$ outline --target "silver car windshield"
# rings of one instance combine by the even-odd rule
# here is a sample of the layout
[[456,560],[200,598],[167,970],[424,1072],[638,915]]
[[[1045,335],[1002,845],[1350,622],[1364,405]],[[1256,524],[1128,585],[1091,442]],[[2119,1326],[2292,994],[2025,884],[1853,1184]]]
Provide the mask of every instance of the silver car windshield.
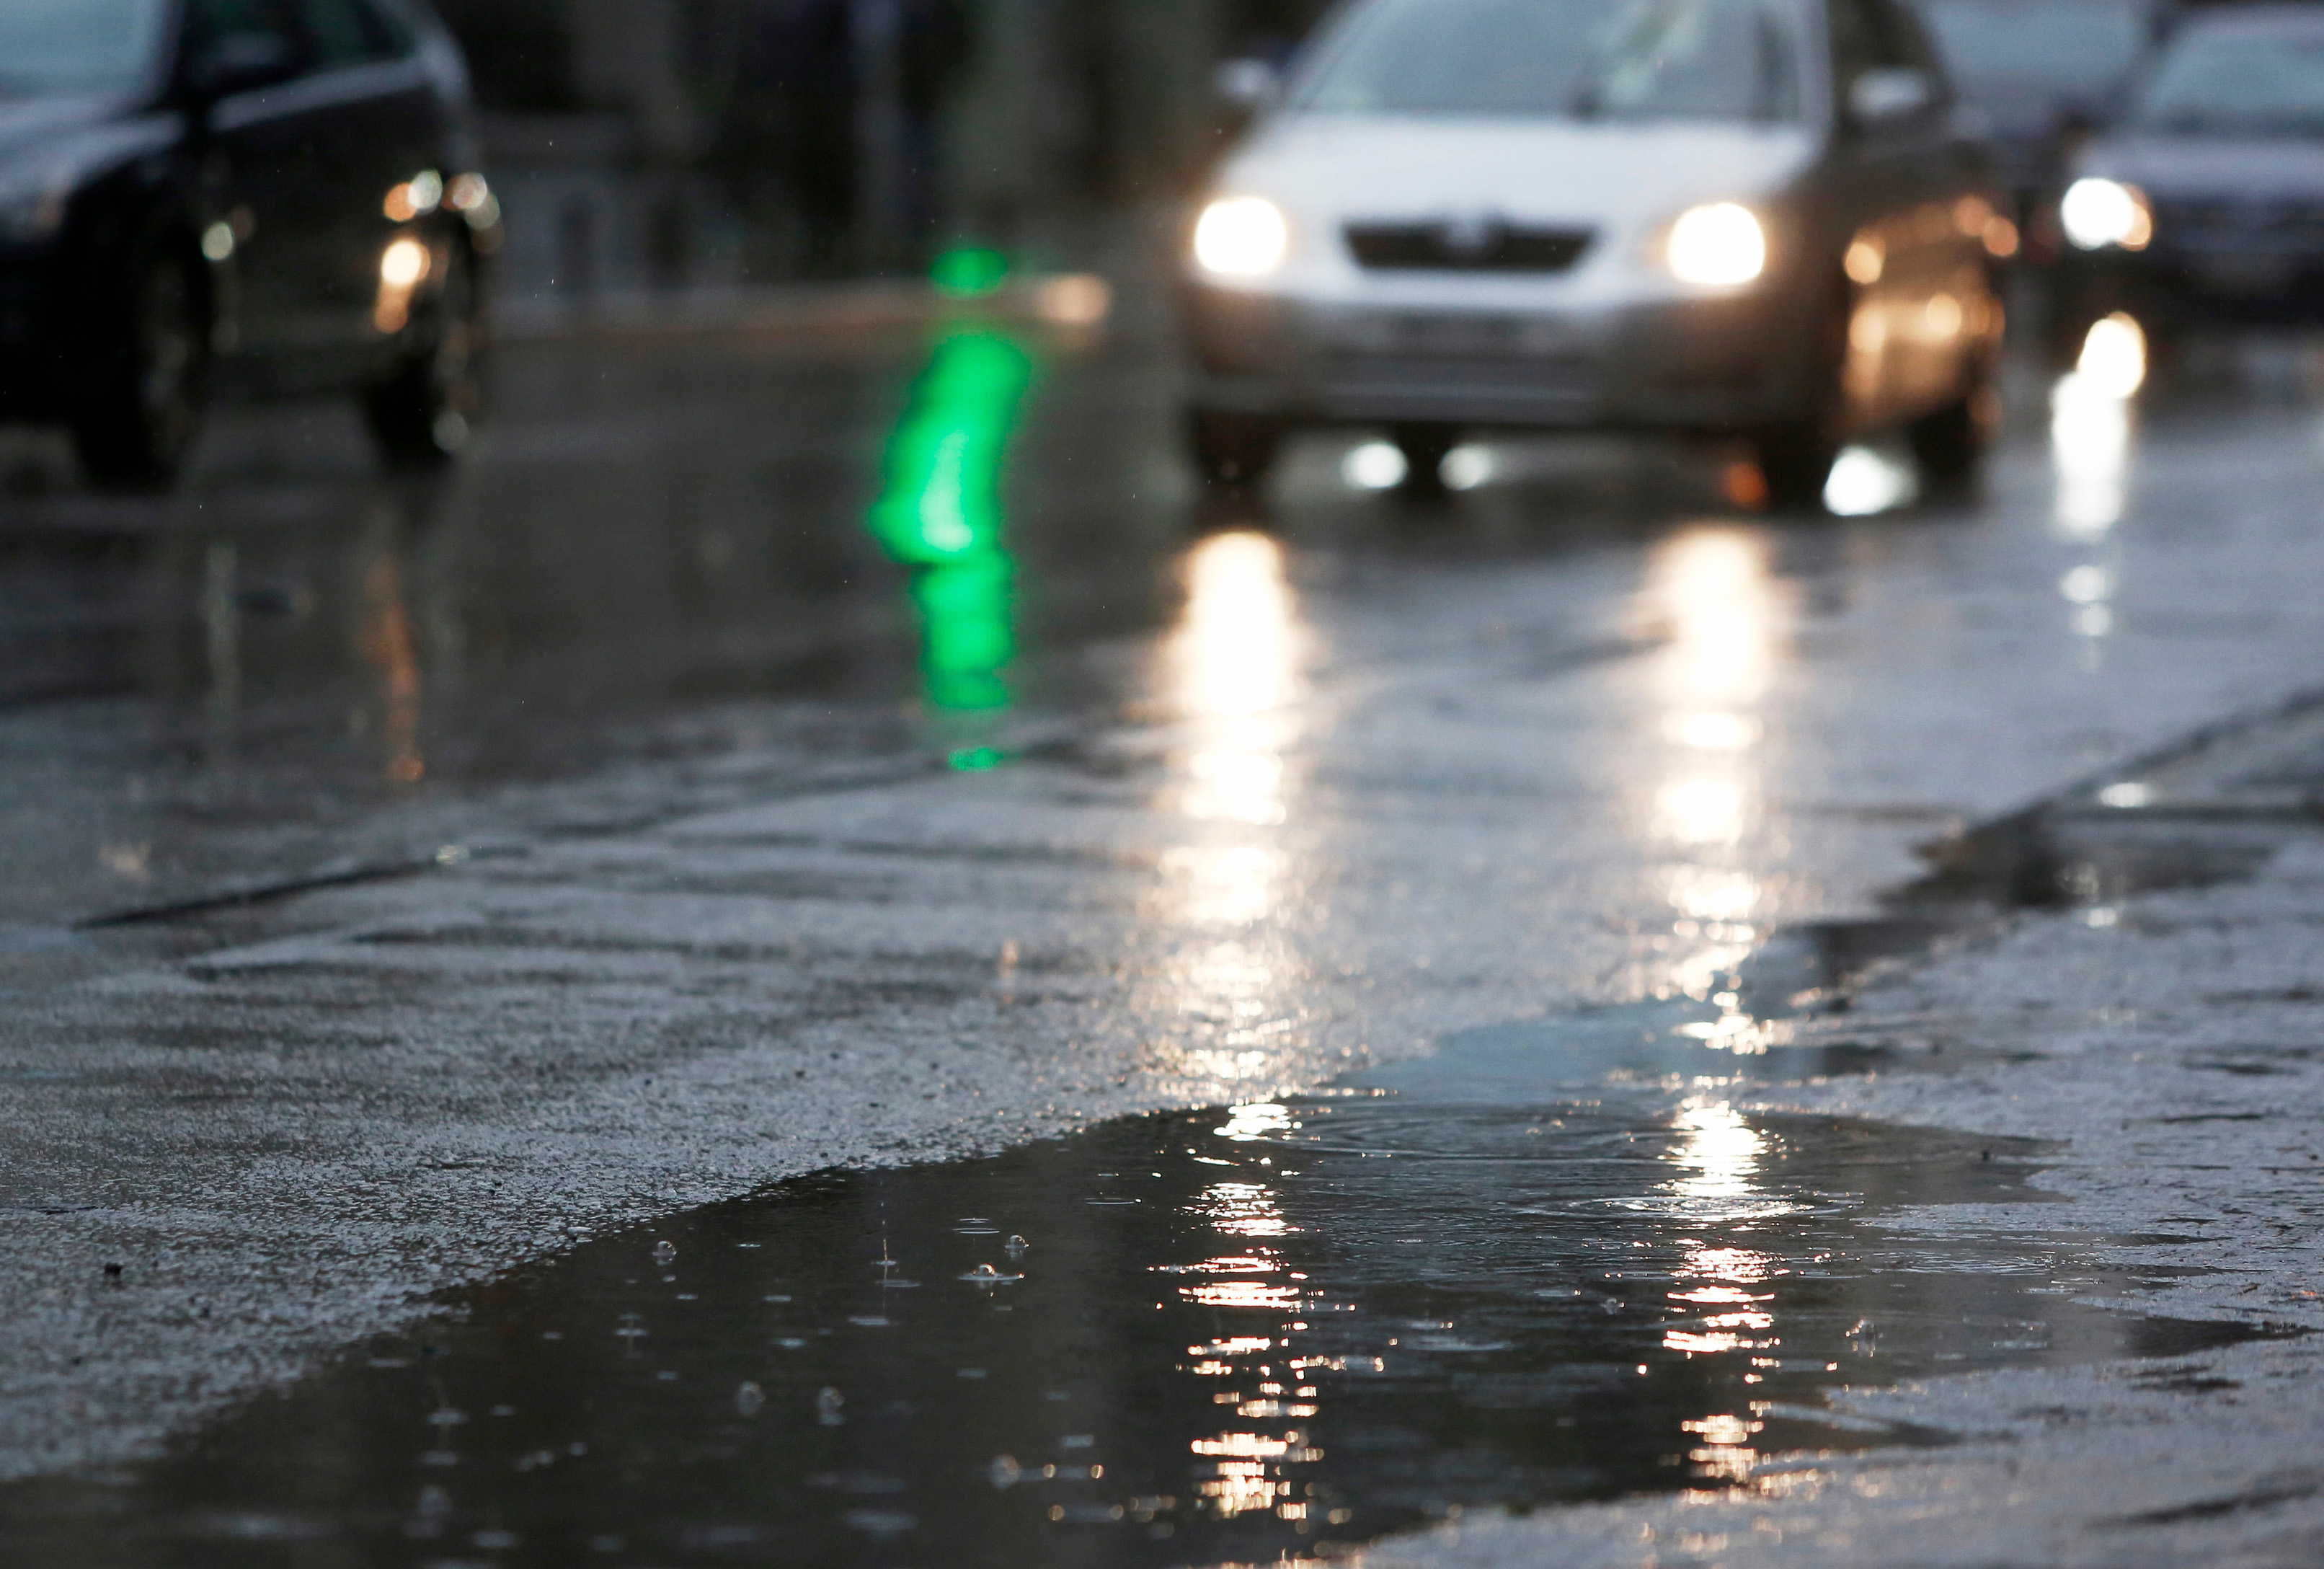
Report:
[[1315,113],[1594,119],[1780,121],[1798,118],[1801,20],[1798,0],[1374,0],[1354,11],[1323,44],[1314,66],[1295,90],[1292,107]]
[[148,70],[161,44],[167,11],[166,0],[0,0],[0,97],[17,97],[117,91],[134,86]]
[[2131,121],[2137,128],[2181,135],[2324,139],[2324,31],[2303,30],[2203,30],[2189,32],[2168,54],[2138,98]]

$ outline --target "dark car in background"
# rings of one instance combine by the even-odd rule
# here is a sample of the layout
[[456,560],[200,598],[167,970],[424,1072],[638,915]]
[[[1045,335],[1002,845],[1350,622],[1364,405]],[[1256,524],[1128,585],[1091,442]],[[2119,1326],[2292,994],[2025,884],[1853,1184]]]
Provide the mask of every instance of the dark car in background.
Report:
[[2058,209],[2067,247],[2060,281],[2061,346],[2070,350],[2090,323],[2118,311],[2128,312],[2153,337],[2200,325],[2324,325],[2324,5],[2272,5],[2210,7],[2188,17],[2110,128],[2080,152]]
[[480,268],[498,240],[497,206],[481,173],[462,55],[439,23],[414,0],[0,0],[0,419],[68,423],[89,475],[106,485],[164,485],[185,463],[214,383],[266,395],[357,392],[382,448],[397,459],[429,459],[458,448],[476,411],[484,296]]
[[2087,130],[2111,118],[2136,71],[2168,30],[2174,10],[2165,0],[1914,0],[1917,10],[1941,52],[1958,92],[1983,115],[2001,177],[2015,197],[2015,218],[2028,228],[2029,254],[2037,261],[2054,260],[2059,241],[2049,218],[2065,162]]

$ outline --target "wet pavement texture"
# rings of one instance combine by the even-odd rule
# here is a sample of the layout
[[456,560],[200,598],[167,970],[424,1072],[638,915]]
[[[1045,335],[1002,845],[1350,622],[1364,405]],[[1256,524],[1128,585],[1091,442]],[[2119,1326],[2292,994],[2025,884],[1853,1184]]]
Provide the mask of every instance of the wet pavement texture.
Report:
[[21,1340],[0,1404],[0,1471],[12,1483],[0,1535],[79,1562],[560,1562],[616,1537],[609,1560],[917,1562],[966,1539],[1063,1562],[1259,1560],[1476,1509],[1725,1483],[1762,1454],[1928,1438],[1819,1411],[1831,1392],[1923,1373],[2172,1353],[2242,1334],[2089,1307],[2173,1278],[2117,1259],[2164,1232],[1898,1237],[1884,1215],[2039,1202],[2047,1147],[1748,1109],[1774,1087],[1950,1073],[1911,1031],[1849,1036],[1853,991],[2036,908],[2098,924],[2138,891],[2238,878],[2310,830],[2324,748],[2304,687],[2324,654],[2314,365],[2273,350],[2221,358],[2135,406],[2017,373],[2015,425],[1981,497],[1922,504],[1892,452],[1851,453],[1837,520],[1751,517],[1723,499],[1723,455],[1601,439],[1467,447],[1459,492],[1422,503],[1374,491],[1360,437],[1303,444],[1261,504],[1204,505],[1172,449],[1170,362],[1136,320],[1110,340],[963,324],[934,332],[641,334],[510,346],[494,428],[444,477],[379,476],[344,411],[260,411],[224,420],[188,490],[165,503],[86,495],[43,437],[0,450],[1,1084],[1,1306]]
[[1899,1241],[1878,1224],[1901,1207],[2038,1202],[2042,1151],[2022,1141],[1733,1111],[1714,1080],[1683,1096],[1662,1089],[1689,1011],[1659,1006],[1457,1040],[1428,1064],[1325,1097],[1128,1120],[985,1160],[814,1177],[603,1240],[439,1302],[432,1323],[357,1348],[330,1369],[183,1442],[165,1462],[89,1482],[23,1484],[0,1495],[7,1537],[41,1561],[92,1564],[492,1562],[1172,1564],[1298,1557],[1478,1510],[1738,1484],[1769,1454],[1945,1440],[1827,1408],[1824,1390],[1988,1368],[2182,1355],[2256,1333],[2091,1307],[2180,1272],[2097,1264],[2096,1239],[2059,1232]]

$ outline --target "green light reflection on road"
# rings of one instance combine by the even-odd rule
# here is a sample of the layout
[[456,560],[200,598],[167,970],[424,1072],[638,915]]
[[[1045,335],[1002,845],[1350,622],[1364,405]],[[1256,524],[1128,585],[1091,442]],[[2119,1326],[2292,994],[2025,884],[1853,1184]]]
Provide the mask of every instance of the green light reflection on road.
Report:
[[1003,673],[1015,655],[1014,607],[1015,563],[1006,549],[1001,485],[1008,447],[1035,367],[1018,342],[989,328],[963,327],[940,338],[888,447],[883,490],[869,518],[872,531],[890,558],[916,568],[910,592],[923,624],[922,665],[927,702],[937,709],[960,713],[1005,708],[1012,698]]

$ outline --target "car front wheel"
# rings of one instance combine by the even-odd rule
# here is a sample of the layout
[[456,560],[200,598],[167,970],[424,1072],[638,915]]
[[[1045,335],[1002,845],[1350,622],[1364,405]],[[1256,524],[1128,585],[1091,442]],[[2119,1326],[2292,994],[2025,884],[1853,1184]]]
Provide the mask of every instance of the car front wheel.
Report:
[[1406,460],[1406,474],[1400,488],[1409,495],[1426,497],[1439,496],[1447,489],[1443,476],[1445,459],[1458,444],[1461,432],[1455,427],[1435,424],[1409,424],[1394,427],[1390,437]]
[[202,310],[189,263],[158,253],[131,272],[123,309],[100,348],[101,358],[89,395],[70,421],[74,441],[85,470],[97,484],[111,488],[164,488],[180,474],[200,429],[207,403],[208,347]]
[[1820,317],[1803,382],[1801,405],[1788,420],[1760,433],[1753,445],[1769,506],[1780,511],[1821,511],[1825,488],[1841,446],[1841,433],[1848,409],[1844,381],[1851,300],[1845,291],[1839,291]]
[[2000,425],[2001,404],[1989,368],[1979,365],[1960,397],[1907,425],[1905,433],[1928,489],[1938,494],[1958,494],[1974,485],[1985,454]]

